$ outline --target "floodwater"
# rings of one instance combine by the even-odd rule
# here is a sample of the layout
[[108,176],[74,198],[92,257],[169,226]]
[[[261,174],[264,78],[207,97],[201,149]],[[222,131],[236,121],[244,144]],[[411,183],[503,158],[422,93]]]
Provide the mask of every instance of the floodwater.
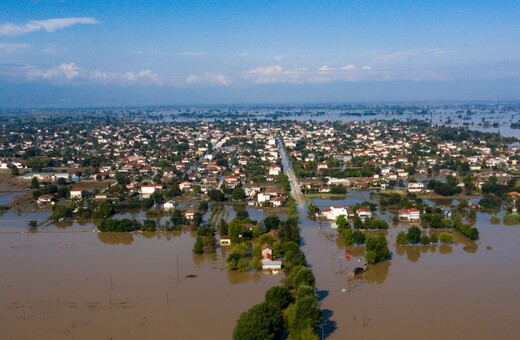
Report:
[[224,257],[228,248],[218,248],[216,256],[192,256],[194,235],[187,232],[149,233],[42,232],[33,233],[5,233],[0,236],[0,315],[0,338],[11,339],[145,339],[229,339],[236,321],[240,314],[261,301],[266,290],[279,283],[282,277],[255,273],[227,273]]
[[[346,247],[328,223],[318,224],[302,216],[302,232],[305,242],[304,251],[313,268],[326,321],[323,331],[327,338],[334,339],[358,338],[375,339],[404,339],[409,338],[432,339],[486,339],[490,338],[515,339],[520,333],[520,324],[515,320],[520,312],[520,259],[517,254],[520,244],[520,228],[489,224],[490,214],[478,214],[477,226],[480,232],[480,241],[473,242],[455,232],[455,243],[451,245],[409,246],[395,246],[395,235],[406,226],[391,226],[386,233],[393,259],[370,267],[360,278],[348,279],[348,275],[355,267],[364,265],[364,247],[355,246]],[[351,261],[346,261],[346,249],[351,253]]]
[[[193,256],[194,233],[188,232],[128,233],[92,233],[92,225],[76,221],[59,223],[35,233],[19,233],[21,226],[0,235],[0,317],[1,338],[76,339],[106,338],[121,339],[164,338],[187,339],[229,339],[236,321],[240,314],[261,301],[266,290],[280,283],[283,276],[272,276],[261,273],[247,273],[227,272],[224,261],[230,248],[220,247],[215,255]],[[329,222],[318,223],[307,219],[303,208],[301,227],[304,240],[303,248],[316,276],[320,302],[325,318],[323,333],[329,339],[361,338],[482,339],[488,338],[515,339],[520,330],[516,317],[520,311],[520,259],[517,255],[520,247],[520,227],[489,224],[490,214],[478,212],[476,225],[480,232],[480,240],[474,243],[456,232],[453,245],[395,246],[395,237],[400,230],[405,230],[407,226],[390,224],[389,230],[384,231],[394,258],[373,266],[360,277],[349,279],[348,274],[356,267],[364,265],[364,246],[345,246]],[[350,205],[371,199],[368,192],[350,191],[344,199],[338,200],[315,198],[314,202],[322,208],[332,205]],[[253,218],[261,218],[265,211],[249,211]],[[31,219],[19,214],[19,221]],[[144,217],[138,213],[124,217]],[[352,256],[350,260],[345,259],[347,250]],[[389,221],[388,213],[379,215]]]

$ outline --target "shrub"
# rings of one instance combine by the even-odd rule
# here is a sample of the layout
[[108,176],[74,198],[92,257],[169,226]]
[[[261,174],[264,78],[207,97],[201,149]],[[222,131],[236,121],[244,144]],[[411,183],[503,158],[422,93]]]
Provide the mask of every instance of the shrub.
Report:
[[439,236],[439,241],[443,244],[448,244],[453,243],[453,235],[447,232],[442,232]]
[[421,244],[424,245],[430,244],[430,237],[429,237],[426,235],[422,235],[420,239]]
[[408,241],[406,233],[404,231],[400,231],[397,235],[396,239],[396,243],[399,245],[404,245],[408,244]]

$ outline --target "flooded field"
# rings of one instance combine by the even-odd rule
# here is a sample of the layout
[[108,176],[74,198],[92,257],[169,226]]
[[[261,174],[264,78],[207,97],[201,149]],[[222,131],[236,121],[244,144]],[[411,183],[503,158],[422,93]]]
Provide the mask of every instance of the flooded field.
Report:
[[[384,338],[391,339],[413,338],[430,339],[484,339],[489,338],[514,339],[520,332],[520,326],[515,320],[520,310],[520,296],[517,291],[520,284],[520,260],[517,255],[520,244],[520,228],[489,224],[489,214],[478,214],[477,227],[480,232],[480,241],[475,243],[456,233],[456,242],[452,245],[418,246],[395,246],[395,236],[404,226],[391,226],[387,233],[393,260],[373,265],[362,277],[349,280],[348,274],[353,268],[364,265],[364,247],[347,247],[336,238],[337,232],[330,227],[330,223],[322,223],[322,229],[316,228],[316,222],[303,218],[302,230],[305,241],[304,251],[313,267],[322,300],[321,305],[327,318],[323,331],[332,339],[359,338],[376,339]],[[346,260],[346,247],[353,256],[350,261]]]
[[[25,232],[28,219],[45,220],[47,212],[19,214],[8,212],[0,216],[0,268],[4,274],[0,278],[0,338],[76,339],[107,338],[120,339],[165,338],[186,339],[229,339],[238,316],[253,305],[262,301],[265,290],[279,283],[283,276],[272,276],[259,273],[229,273],[225,268],[225,259],[229,248],[219,247],[213,256],[193,256],[194,233],[187,232],[143,233],[96,233],[91,223],[79,221],[56,222],[34,233]],[[317,223],[308,219],[303,208],[301,226],[304,239],[303,248],[315,274],[324,316],[323,333],[329,339],[362,338],[481,339],[488,338],[513,339],[520,331],[516,318],[520,310],[520,259],[517,255],[520,247],[520,228],[489,224],[490,214],[478,212],[476,225],[480,232],[480,241],[474,242],[455,232],[455,243],[451,245],[395,246],[397,232],[407,229],[406,225],[391,225],[386,232],[393,255],[392,260],[372,266],[359,278],[349,279],[348,274],[356,267],[364,265],[364,246],[345,246],[330,222]],[[343,199],[313,198],[314,203],[322,209],[332,205],[350,205],[371,200],[369,192],[351,191]],[[251,219],[259,220],[268,215],[269,211],[246,207]],[[226,206],[221,215],[229,221],[237,215],[233,206]],[[145,219],[144,212],[129,212],[115,217]],[[391,213],[380,213],[381,217],[390,222]],[[276,212],[283,220],[287,213]],[[451,205],[457,201],[436,202]],[[347,250],[353,257],[347,261]]]
[[223,258],[226,248],[218,248],[216,256],[193,256],[192,251],[194,239],[190,233],[105,234],[88,232],[40,232],[35,234],[7,233],[0,235],[0,267],[3,273],[0,279],[0,323],[2,339],[93,339],[141,339],[146,338],[167,339],[229,339],[238,316],[253,305],[262,301],[266,290],[280,281],[281,276],[272,276],[259,273],[227,273]]

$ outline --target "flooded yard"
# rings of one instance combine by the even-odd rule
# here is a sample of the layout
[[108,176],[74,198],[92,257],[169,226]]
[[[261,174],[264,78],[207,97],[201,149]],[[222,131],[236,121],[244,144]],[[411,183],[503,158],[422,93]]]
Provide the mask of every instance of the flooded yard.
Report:
[[281,276],[272,276],[259,273],[227,273],[222,254],[228,250],[221,247],[214,256],[192,256],[193,235],[185,232],[108,234],[88,232],[41,232],[36,234],[5,233],[0,236],[0,266],[3,274],[0,278],[0,325],[3,337],[10,339],[71,339],[139,339],[148,338],[203,339],[229,339],[236,320],[240,314],[255,304],[261,302],[266,289],[279,283]]
[[[520,325],[514,320],[520,311],[520,296],[517,291],[520,284],[520,260],[517,255],[520,244],[520,228],[489,224],[489,214],[479,214],[476,226],[480,232],[480,241],[475,243],[458,234],[453,245],[408,246],[395,246],[395,235],[406,226],[391,226],[387,233],[390,249],[393,254],[392,260],[370,266],[368,271],[358,278],[348,280],[348,275],[355,267],[364,265],[364,247],[355,246],[345,247],[342,241],[336,238],[337,232],[330,227],[330,223],[322,223],[321,230],[315,222],[304,218],[302,224],[302,231],[305,242],[304,251],[313,267],[322,299],[321,304],[327,318],[324,331],[330,339],[361,338],[374,339],[384,338],[391,339],[413,338],[430,339],[483,339],[492,338],[511,339],[520,332]],[[352,256],[349,262],[346,258],[347,248]]]

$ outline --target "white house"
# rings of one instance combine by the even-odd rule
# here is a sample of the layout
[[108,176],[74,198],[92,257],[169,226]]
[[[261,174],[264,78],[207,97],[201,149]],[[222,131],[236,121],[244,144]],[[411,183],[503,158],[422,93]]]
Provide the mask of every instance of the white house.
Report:
[[407,188],[408,192],[419,192],[423,191],[425,187],[423,183],[411,182],[410,184],[409,182]]
[[166,210],[172,210],[176,207],[176,203],[174,201],[170,200],[166,202],[163,205],[163,209]]
[[401,220],[405,220],[409,222],[420,222],[420,212],[419,210],[414,208],[409,208],[411,209],[403,209],[399,211],[399,219]]
[[346,218],[348,213],[346,208],[339,206],[332,206],[329,208],[325,208],[327,209],[322,210],[321,214],[327,219],[335,221],[339,216],[344,215]]
[[144,185],[140,188],[142,196],[154,194],[155,191],[160,190],[162,189],[162,185],[152,184],[148,185]]
[[372,215],[371,211],[367,208],[359,208],[357,211],[357,215],[363,220],[368,218],[369,220],[372,216]]
[[257,202],[260,203],[266,202],[270,202],[271,198],[272,197],[268,194],[263,193],[259,193],[257,196]]
[[72,188],[70,192],[70,197],[73,199],[81,199],[85,190],[86,189],[80,188]]
[[271,165],[269,168],[269,175],[274,176],[278,176],[282,171],[282,167],[280,165],[274,164],[276,165]]

